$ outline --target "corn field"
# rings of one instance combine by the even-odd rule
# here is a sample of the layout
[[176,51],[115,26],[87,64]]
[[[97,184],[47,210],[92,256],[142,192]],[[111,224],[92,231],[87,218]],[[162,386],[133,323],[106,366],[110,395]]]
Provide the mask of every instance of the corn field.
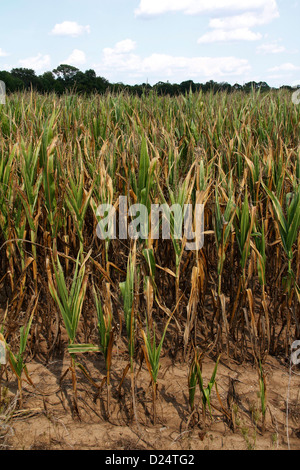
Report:
[[[118,389],[120,393],[127,373],[131,378],[133,416],[136,405],[135,389],[136,369],[141,360],[149,373],[153,400],[153,419],[155,423],[161,355],[171,352],[175,359],[186,361],[191,413],[194,408],[195,389],[198,382],[202,393],[203,411],[210,408],[210,393],[216,377],[218,361],[227,357],[256,364],[263,384],[263,364],[268,355],[289,357],[291,344],[300,337],[300,107],[293,104],[289,92],[273,91],[266,93],[254,92],[247,94],[242,92],[197,94],[190,93],[176,97],[160,97],[153,92],[137,97],[124,93],[99,96],[11,94],[0,112],[0,338],[5,345],[8,362],[18,381],[20,402],[22,404],[22,380],[30,380],[26,365],[28,358],[39,357],[45,362],[62,352],[69,357],[70,365],[66,373],[72,376],[74,409],[80,414],[77,393],[77,383],[83,373],[100,392],[107,390],[104,398],[109,417],[111,396],[116,385],[111,380],[114,363],[114,345],[122,340],[127,346],[128,365],[119,379]],[[150,237],[138,240],[102,239],[97,238],[98,206],[111,203],[118,215],[118,196],[127,196],[129,206],[140,202],[150,209],[152,204],[204,204],[205,235],[203,248],[196,251],[185,251],[185,239],[154,240]],[[105,367],[101,376],[92,378],[81,362],[85,354],[99,355]],[[216,367],[209,386],[205,389],[201,374],[201,361],[206,354],[215,359]]]

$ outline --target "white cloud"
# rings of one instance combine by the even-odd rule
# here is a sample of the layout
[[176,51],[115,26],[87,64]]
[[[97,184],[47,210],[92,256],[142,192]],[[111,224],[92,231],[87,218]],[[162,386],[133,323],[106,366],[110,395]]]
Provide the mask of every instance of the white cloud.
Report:
[[137,45],[132,41],[126,39],[128,47],[121,48],[121,44],[125,45],[125,41],[118,43],[112,48],[104,48],[103,53],[102,63],[92,65],[96,70],[111,80],[115,77],[120,78],[122,73],[126,74],[126,79],[131,78],[141,79],[150,78],[151,82],[154,83],[159,80],[178,80],[182,81],[186,79],[202,80],[209,79],[223,79],[230,76],[240,76],[250,72],[251,68],[248,60],[234,57],[192,57],[176,56],[165,54],[154,53],[146,57],[143,57],[133,52]]
[[0,57],[5,57],[9,55],[9,54],[5,52],[1,47],[0,50]]
[[133,51],[136,47],[136,42],[130,39],[126,39],[116,43],[116,44],[113,50],[114,50],[115,53],[121,53],[119,54],[126,53]]
[[256,41],[261,39],[263,36],[259,33],[255,33],[247,28],[239,28],[241,29],[226,30],[216,29],[205,34],[197,40],[198,44],[202,44],[218,42],[237,41]]
[[[241,14],[231,16],[219,17],[211,19],[208,26],[213,30],[199,38],[198,43],[200,44],[216,42],[235,41],[256,41],[262,39],[262,35],[259,33],[251,31],[251,28],[264,25],[279,17],[279,14],[276,2],[272,0],[266,0],[258,3],[257,8],[252,11],[249,6],[249,10]],[[245,6],[246,2],[241,2]]]
[[44,55],[40,53],[37,56],[33,57],[31,57],[19,60],[19,63],[21,67],[33,69],[35,71],[43,71],[50,67],[51,63],[51,60],[49,55]]
[[108,65],[114,66],[115,62],[120,66],[125,59],[126,64],[125,64],[128,68],[128,61],[132,58],[137,57],[131,52],[136,48],[136,44],[133,40],[129,39],[124,40],[119,42],[115,44],[114,48],[103,48],[104,63]]
[[193,78],[201,76],[206,78],[217,77],[221,78],[222,77],[232,75],[239,75],[244,73],[250,69],[248,61],[244,59],[240,59],[233,57],[217,57],[213,58],[209,57],[185,57],[160,54],[152,54],[152,55],[142,60],[142,69],[146,72],[154,72],[163,74],[165,68],[168,70],[169,75],[175,74],[179,72],[184,74]]
[[297,66],[291,63],[284,63],[282,64],[268,69],[269,72],[292,72],[300,70],[300,66]]
[[84,65],[86,62],[86,56],[84,52],[80,50],[76,49],[74,49],[70,55],[64,62],[70,65],[77,66]]
[[130,39],[126,39],[115,44],[114,48],[103,48],[103,66],[108,69],[117,68],[120,70],[134,70],[140,66],[140,57],[132,52],[136,47],[136,43]]
[[216,42],[233,41],[254,41],[259,40],[263,37],[260,33],[251,31],[251,28],[268,24],[279,16],[277,0],[212,0],[208,2],[205,0],[141,0],[138,8],[135,12],[136,16],[149,17],[163,14],[169,12],[180,12],[187,15],[208,14],[213,14],[214,16],[209,22],[209,27],[212,29],[199,38],[198,43],[203,44]]
[[59,24],[56,24],[51,32],[52,35],[61,36],[66,36],[77,37],[85,33],[90,33],[90,26],[88,25],[84,26],[72,21],[65,21]]
[[211,14],[216,12],[220,14],[224,12],[228,13],[232,12],[235,14],[238,12],[260,11],[268,9],[271,11],[277,10],[277,4],[276,0],[210,0],[209,2],[206,0],[140,0],[140,3],[138,7],[135,11],[135,15],[138,16],[147,17],[159,15],[169,12],[181,12],[188,15],[194,15],[206,13]]
[[276,42],[272,42],[274,43],[263,44],[257,47],[256,51],[260,54],[276,54],[286,52],[286,48],[284,46],[280,45]]
[[279,17],[278,9],[275,2],[265,2],[266,4],[263,8],[252,11],[248,11],[242,14],[211,19],[209,25],[211,28],[227,30],[228,29],[251,28],[267,24],[271,22],[275,19]]

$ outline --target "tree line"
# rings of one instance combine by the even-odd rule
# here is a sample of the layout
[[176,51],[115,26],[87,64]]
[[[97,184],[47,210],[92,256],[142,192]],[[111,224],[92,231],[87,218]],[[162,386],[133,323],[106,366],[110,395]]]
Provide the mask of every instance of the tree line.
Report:
[[[153,86],[146,83],[139,85],[126,85],[122,83],[111,83],[106,79],[100,76],[97,76],[95,71],[91,69],[84,72],[73,66],[66,64],[62,64],[52,71],[48,71],[39,76],[33,69],[25,68],[13,68],[10,72],[6,71],[0,71],[0,79],[5,83],[7,93],[11,93],[24,90],[35,90],[41,93],[49,93],[54,92],[60,95],[66,92],[73,91],[77,93],[98,93],[102,94],[108,91],[119,92],[125,90],[140,96],[144,93],[150,90],[154,90],[160,95],[167,95],[174,96],[185,93],[190,91],[197,92],[201,90],[205,92],[213,90],[214,92],[223,91],[231,92],[240,90],[241,91],[249,92],[253,89],[260,89],[263,91],[268,91],[272,88],[265,82],[256,82],[252,81],[243,85],[237,84],[231,85],[226,82],[218,83],[212,80],[205,83],[195,83],[191,79],[178,84],[173,84],[169,82],[159,82]],[[292,89],[287,86],[283,88]]]

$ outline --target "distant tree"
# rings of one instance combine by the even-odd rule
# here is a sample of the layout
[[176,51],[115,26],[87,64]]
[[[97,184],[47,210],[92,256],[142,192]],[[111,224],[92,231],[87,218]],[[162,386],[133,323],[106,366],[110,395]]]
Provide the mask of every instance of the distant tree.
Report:
[[233,90],[238,91],[242,90],[243,87],[239,84],[237,83],[235,83],[232,88]]
[[183,94],[184,93],[192,91],[193,93],[197,91],[197,88],[195,84],[192,80],[188,80],[183,82],[180,84],[180,90]]
[[110,89],[115,93],[119,93],[126,90],[126,86],[125,84],[121,82],[118,82],[110,85]]
[[263,91],[267,91],[270,89],[269,85],[265,82],[258,82],[253,81],[246,83],[243,87],[244,91],[249,92],[252,90],[257,90],[261,89]]
[[109,81],[106,79],[100,76],[101,77],[96,77],[96,81],[95,79],[96,84],[96,88],[97,92],[102,93],[104,93],[110,85]]
[[149,93],[152,90],[152,86],[147,83],[143,83],[140,85],[134,85],[132,88],[133,92],[137,95],[140,96],[142,96]]
[[22,81],[24,85],[25,88],[28,89],[32,87],[36,88],[38,86],[39,80],[34,70],[33,69],[21,68],[13,68],[11,71],[11,75],[16,78]]
[[281,86],[279,89],[282,90],[292,91],[294,89],[298,89],[299,87],[300,86],[296,87],[293,88],[292,86],[286,85]]
[[210,91],[217,92],[219,88],[219,84],[216,82],[212,80],[211,80],[207,82],[203,85],[203,91],[207,92]]
[[24,88],[24,84],[22,80],[13,76],[10,72],[6,71],[0,71],[0,80],[4,82],[6,87],[6,92],[10,92],[12,93],[23,88]]
[[85,71],[85,75],[87,79],[92,81],[96,79],[96,72],[92,69],[90,69]]
[[257,84],[259,88],[263,91],[268,91],[270,90],[270,86],[265,82],[261,82],[263,81],[260,82]]
[[219,90],[221,91],[225,91],[230,92],[232,88],[232,87],[229,83],[225,82],[223,82],[219,84]]
[[88,91],[88,80],[85,75],[82,71],[78,71],[74,76],[72,79],[72,81],[74,84],[74,90],[79,93],[89,92]]
[[90,93],[96,92],[103,93],[109,85],[108,81],[101,77],[97,77],[96,73],[93,69],[89,69],[84,72],[78,71],[74,77],[75,88],[77,92]]
[[39,77],[41,91],[46,92],[50,92],[55,91],[56,81],[54,75],[51,71],[47,71],[49,72],[46,72],[40,76]]
[[173,96],[179,93],[180,91],[180,87],[177,85],[173,85],[169,82],[161,82],[161,81],[154,85],[154,89],[156,90],[159,95],[164,95],[164,96],[168,95]]
[[[271,90],[270,86],[264,81],[257,82],[253,81],[241,85],[237,83],[231,85],[226,82],[218,83],[212,80],[205,83],[195,83],[191,80],[184,81],[179,84],[171,84],[169,81],[156,83],[153,87],[147,83],[138,84],[131,86],[120,82],[112,84],[106,79],[97,75],[93,69],[89,69],[84,72],[73,66],[66,64],[62,64],[52,71],[48,71],[38,76],[33,69],[21,68],[14,68],[10,72],[4,71],[0,71],[0,80],[4,81],[8,93],[24,89],[34,89],[42,93],[48,93],[53,92],[60,95],[66,92],[71,91],[75,93],[84,93],[89,94],[97,92],[101,94],[108,90],[114,93],[124,92],[142,96],[152,90],[161,96],[176,96],[181,94],[203,92],[211,92],[215,93],[223,91],[230,93],[236,91],[243,91],[248,93],[252,90],[260,90],[263,92]],[[280,89],[293,90],[291,86],[284,86]]]
[[79,71],[79,69],[73,66],[65,64],[60,64],[57,68],[53,70],[53,74],[59,79],[59,78],[65,81],[71,83],[75,76]]

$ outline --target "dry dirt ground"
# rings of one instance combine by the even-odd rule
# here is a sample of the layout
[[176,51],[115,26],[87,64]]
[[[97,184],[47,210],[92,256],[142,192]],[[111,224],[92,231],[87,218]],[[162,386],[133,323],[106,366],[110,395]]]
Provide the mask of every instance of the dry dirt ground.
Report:
[[[185,362],[174,362],[168,357],[162,358],[159,376],[159,391],[157,409],[157,425],[152,424],[152,397],[148,373],[144,364],[137,377],[136,384],[137,416],[131,419],[130,376],[124,380],[121,400],[116,392],[126,364],[126,351],[115,350],[112,368],[111,418],[106,420],[106,393],[104,388],[101,396],[97,397],[96,389],[78,370],[78,399],[80,411],[80,419],[72,414],[72,384],[70,375],[66,376],[60,387],[58,382],[69,364],[69,357],[52,359],[47,365],[35,359],[28,364],[29,374],[36,388],[24,383],[23,405],[20,410],[16,405],[17,384],[14,377],[8,369],[8,378],[4,375],[2,383],[7,400],[6,415],[10,406],[12,417],[9,421],[5,420],[5,411],[0,418],[0,445],[1,449],[52,450],[72,449],[77,450],[191,450],[272,450],[300,449],[300,366],[295,367],[289,376],[289,364],[271,357],[267,358],[265,366],[268,401],[265,433],[261,428],[261,419],[258,376],[256,368],[251,364],[239,364],[222,356],[217,373],[218,391],[224,408],[228,410],[227,399],[231,381],[234,385],[233,409],[234,429],[222,411],[214,388],[212,395],[212,418],[208,415],[204,423],[200,407],[195,424],[191,426],[187,386],[188,366]],[[100,384],[103,370],[101,359],[92,355],[79,358],[96,382]],[[203,363],[203,377],[207,385],[214,367],[214,362],[206,358]],[[195,397],[199,404],[200,398],[198,389]],[[288,424],[286,417],[288,391]]]

